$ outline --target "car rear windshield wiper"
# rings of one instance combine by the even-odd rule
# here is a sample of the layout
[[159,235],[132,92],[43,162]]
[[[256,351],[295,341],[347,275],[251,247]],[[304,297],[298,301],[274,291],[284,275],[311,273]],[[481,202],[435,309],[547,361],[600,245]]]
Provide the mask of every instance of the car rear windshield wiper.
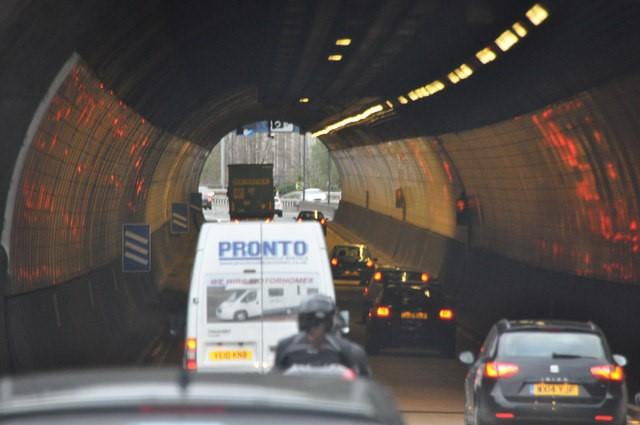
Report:
[[587,358],[584,356],[574,354],[558,353],[553,352],[552,354],[552,358],[557,359],[570,359],[583,358]]

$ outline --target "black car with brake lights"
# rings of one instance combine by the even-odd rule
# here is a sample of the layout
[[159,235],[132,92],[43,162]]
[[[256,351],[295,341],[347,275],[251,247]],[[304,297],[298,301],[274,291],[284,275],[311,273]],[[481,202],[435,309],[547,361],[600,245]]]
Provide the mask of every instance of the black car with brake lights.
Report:
[[327,233],[327,225],[328,221],[321,211],[315,210],[301,210],[298,214],[295,220],[299,222],[306,221],[317,221],[321,226],[325,237]]
[[460,353],[460,361],[471,365],[465,381],[465,425],[486,425],[516,423],[555,424],[626,424],[627,401],[624,368],[627,359],[619,355],[612,355],[604,335],[600,329],[592,323],[560,321],[513,321],[500,320],[490,331],[476,360],[471,352]]
[[375,354],[386,347],[422,347],[436,349],[448,357],[455,355],[456,339],[456,319],[454,310],[443,294],[438,283],[430,279],[429,274],[408,270],[387,268],[376,271],[369,286],[363,290],[365,296],[366,324],[365,347],[370,354]]
[[375,264],[377,259],[373,257],[366,245],[360,244],[347,244],[343,245],[335,245],[330,256],[330,262],[333,278],[349,278],[358,279],[361,285],[367,284],[373,275],[375,270]]

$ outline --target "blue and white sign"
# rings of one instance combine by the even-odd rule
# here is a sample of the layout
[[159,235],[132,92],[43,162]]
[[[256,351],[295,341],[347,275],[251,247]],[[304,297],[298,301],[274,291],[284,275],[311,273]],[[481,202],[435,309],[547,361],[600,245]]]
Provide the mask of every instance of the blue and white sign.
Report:
[[188,208],[186,203],[172,203],[171,216],[171,233],[176,234],[187,233],[189,230],[189,217]]
[[123,234],[122,239],[123,243],[122,254],[122,268],[123,272],[149,272],[151,268],[150,229],[149,224],[123,224]]
[[199,192],[193,192],[190,194],[189,203],[189,208],[194,211],[198,212],[202,212],[203,194]]

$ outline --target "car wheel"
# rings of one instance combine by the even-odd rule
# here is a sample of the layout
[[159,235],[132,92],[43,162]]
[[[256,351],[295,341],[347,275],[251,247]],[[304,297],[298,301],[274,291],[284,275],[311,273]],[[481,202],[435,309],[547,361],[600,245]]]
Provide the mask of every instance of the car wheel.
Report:
[[248,316],[246,311],[239,311],[234,314],[234,320],[237,321],[244,321],[248,319]]

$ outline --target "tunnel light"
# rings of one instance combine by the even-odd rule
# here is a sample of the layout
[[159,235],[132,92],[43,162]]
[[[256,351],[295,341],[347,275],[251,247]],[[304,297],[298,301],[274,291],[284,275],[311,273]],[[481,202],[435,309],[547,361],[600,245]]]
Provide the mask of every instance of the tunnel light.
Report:
[[332,124],[327,126],[323,129],[311,134],[315,137],[325,135],[333,131],[341,129],[348,125],[360,122],[370,117],[375,114],[383,111],[385,107],[381,104],[377,104],[377,105],[370,107],[361,113],[350,116]]
[[541,24],[545,20],[546,20],[549,15],[548,11],[543,7],[540,4],[536,4],[526,12],[526,16],[533,25],[537,26]]
[[400,96],[397,98],[400,104],[404,105],[410,102],[409,101],[405,96]]
[[337,47],[338,46],[348,46],[351,44],[352,40],[349,38],[340,38],[342,39],[337,39],[335,43]]
[[461,79],[457,75],[455,72],[451,72],[448,74],[448,78],[453,84],[457,84]]
[[473,74],[473,69],[466,64],[462,64],[461,66],[454,70],[455,74],[462,80],[467,78]]
[[299,103],[309,103],[310,101],[311,100],[307,97],[303,97],[299,99]]
[[505,30],[495,41],[495,42],[501,50],[505,52],[518,42],[518,36],[510,30]]
[[394,108],[394,105],[392,101],[390,100],[386,100],[386,102],[385,102],[388,107],[392,109]]
[[512,25],[512,28],[516,33],[521,38],[526,36],[528,32],[526,28],[519,22],[517,22]]
[[432,95],[444,89],[445,87],[444,83],[438,80],[436,80],[425,86],[426,91],[431,95]]
[[419,99],[417,92],[414,90],[410,92],[406,95],[413,101],[415,101]]
[[340,54],[331,54],[333,55],[329,55],[327,59],[329,60],[327,61],[337,62],[342,60],[342,55]]
[[476,53],[476,57],[481,63],[486,64],[496,59],[497,57],[496,53],[490,48],[488,47],[481,50]]

